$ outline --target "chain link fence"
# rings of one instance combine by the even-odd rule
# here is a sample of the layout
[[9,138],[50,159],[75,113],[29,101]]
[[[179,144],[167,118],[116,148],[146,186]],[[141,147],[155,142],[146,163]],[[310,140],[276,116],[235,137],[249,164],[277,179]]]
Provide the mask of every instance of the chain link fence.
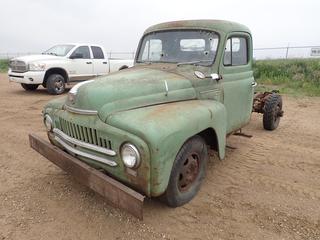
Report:
[[[255,48],[253,54],[255,59],[259,60],[268,59],[283,59],[306,58],[315,58],[320,57],[320,45],[318,46],[289,46],[285,47]],[[107,56],[112,59],[133,59],[135,55],[135,52],[115,52],[109,51],[111,52],[107,52]],[[40,53],[29,52],[21,53],[0,53],[0,59],[10,59],[12,58],[27,55],[38,54]]]
[[254,54],[254,59],[260,60],[269,59],[286,59],[307,58],[315,58],[320,57],[320,46],[288,46],[287,47],[283,47],[261,48],[255,48],[254,51],[253,56]]

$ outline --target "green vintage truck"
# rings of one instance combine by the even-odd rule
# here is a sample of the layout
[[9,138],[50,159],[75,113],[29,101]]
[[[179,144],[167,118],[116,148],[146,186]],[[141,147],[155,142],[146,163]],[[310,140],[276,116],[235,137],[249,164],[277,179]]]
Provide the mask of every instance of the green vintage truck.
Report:
[[[67,97],[50,101],[43,110],[44,121],[50,142],[54,145],[53,152],[62,149],[77,159],[98,170],[136,191],[150,197],[159,197],[171,207],[180,206],[190,201],[198,191],[205,175],[208,159],[208,148],[216,151],[220,159],[225,158],[226,139],[228,135],[235,133],[249,122],[252,111],[263,113],[263,125],[266,130],[276,129],[283,114],[281,96],[273,92],[267,92],[254,95],[256,83],[253,76],[252,64],[253,58],[252,38],[250,31],[246,26],[234,22],[215,20],[188,20],[163,23],[148,28],[141,39],[136,54],[134,67],[76,85],[70,91]],[[106,195],[115,195],[114,190],[109,194],[107,186],[100,189]],[[44,147],[38,146],[38,151],[50,159],[49,154],[45,155]],[[87,185],[95,189],[94,183],[89,183],[87,178]],[[72,173],[77,175],[81,169]]]

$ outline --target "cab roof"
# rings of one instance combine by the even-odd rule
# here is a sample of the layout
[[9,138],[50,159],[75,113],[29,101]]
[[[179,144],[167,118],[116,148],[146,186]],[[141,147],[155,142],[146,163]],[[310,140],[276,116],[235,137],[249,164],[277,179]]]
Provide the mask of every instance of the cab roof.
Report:
[[166,22],[154,25],[148,28],[144,33],[145,34],[152,32],[159,31],[169,30],[182,29],[200,29],[219,32],[223,33],[236,32],[234,31],[241,32],[245,32],[250,33],[250,32],[249,28],[244,25],[234,22],[222,20],[213,20],[206,19],[202,20],[186,20],[178,21]]

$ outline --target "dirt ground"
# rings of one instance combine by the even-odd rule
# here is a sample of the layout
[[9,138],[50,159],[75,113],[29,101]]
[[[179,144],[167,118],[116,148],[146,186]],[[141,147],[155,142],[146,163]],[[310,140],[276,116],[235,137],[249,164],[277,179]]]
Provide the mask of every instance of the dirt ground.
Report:
[[0,74],[0,81],[0,222],[0,240],[9,239],[93,239],[276,239],[320,239],[320,98],[302,98],[284,97],[285,116],[281,121],[280,126],[275,132],[268,132],[262,129],[262,116],[253,114],[250,125],[243,129],[245,133],[253,135],[252,139],[232,135],[228,140],[227,157],[223,162],[214,157],[209,162],[207,176],[199,193],[191,203],[179,208],[171,209],[156,201],[147,199],[144,210],[144,220],[140,221],[124,212],[109,206],[103,198],[79,184],[68,175],[35,152],[28,146],[28,133],[35,132],[45,137],[45,132],[41,116],[41,109],[46,102],[54,97],[47,94],[43,88],[35,92],[26,92],[17,84],[9,83],[5,74]]

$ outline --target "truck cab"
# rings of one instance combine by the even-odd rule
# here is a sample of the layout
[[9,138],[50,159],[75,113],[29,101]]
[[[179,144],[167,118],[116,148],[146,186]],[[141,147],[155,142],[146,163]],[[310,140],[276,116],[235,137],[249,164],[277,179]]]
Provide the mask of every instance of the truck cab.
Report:
[[133,65],[133,60],[122,60],[118,59],[112,60],[108,58],[102,46],[95,44],[83,44],[76,43],[72,44],[63,44],[57,45],[45,51],[40,55],[33,55],[14,58],[9,63],[9,70],[8,75],[11,82],[20,83],[23,88],[28,91],[33,91],[37,89],[39,85],[43,85],[51,94],[60,94],[64,92],[66,84],[69,84],[90,79],[129,67]]
[[[50,142],[91,166],[104,171],[115,179],[150,197],[160,197],[171,207],[180,206],[190,201],[199,190],[206,171],[209,149],[216,151],[220,159],[225,158],[226,137],[245,126],[250,120],[253,103],[255,82],[252,69],[252,37],[248,28],[238,23],[215,20],[190,20],[158,24],[147,29],[141,38],[137,51],[134,67],[99,78],[93,81],[82,82],[71,89],[67,98],[56,99],[48,103],[43,110],[44,121]],[[282,105],[273,99],[277,108],[272,108],[274,125],[277,123]],[[265,102],[261,101],[255,105],[260,109]]]

